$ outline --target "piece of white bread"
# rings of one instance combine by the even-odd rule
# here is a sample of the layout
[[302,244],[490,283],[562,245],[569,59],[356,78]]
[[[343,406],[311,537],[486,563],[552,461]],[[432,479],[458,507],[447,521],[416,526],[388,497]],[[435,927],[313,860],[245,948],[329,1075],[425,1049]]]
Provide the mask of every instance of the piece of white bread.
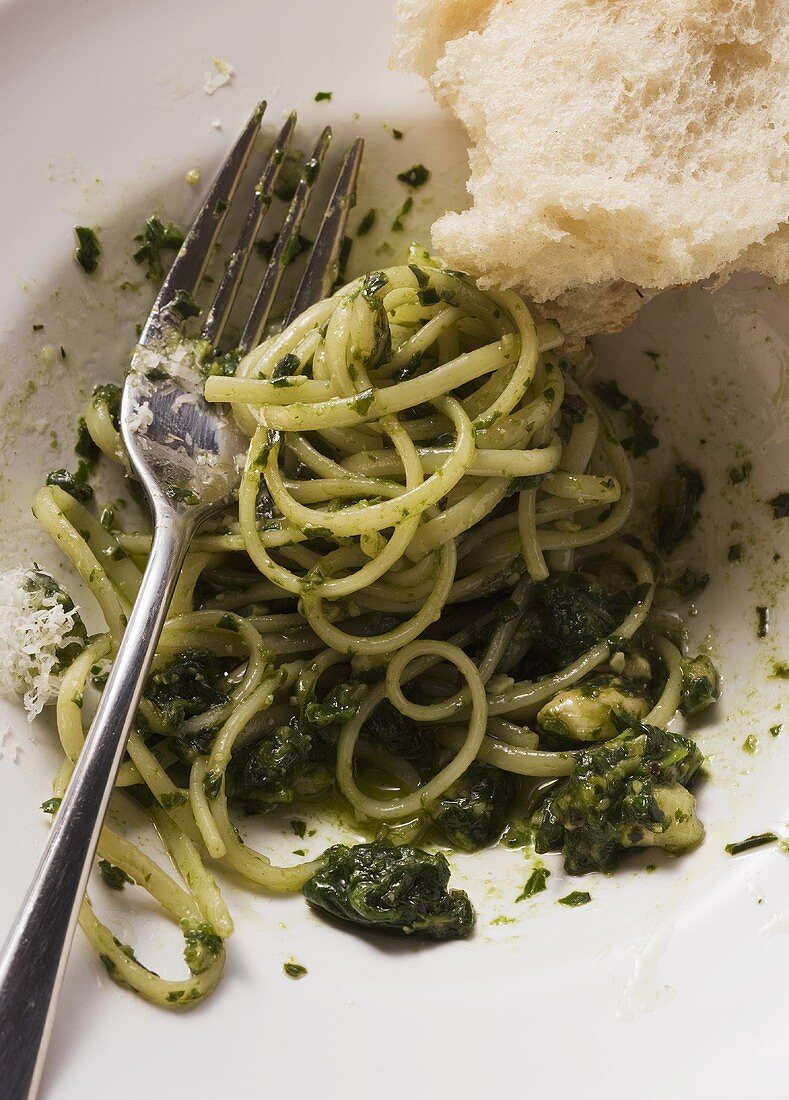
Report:
[[748,268],[785,281],[789,278],[789,156],[789,0],[399,0],[392,65],[428,77],[438,100],[452,108],[471,136],[469,191],[474,201],[469,210],[444,215],[433,227],[433,244],[448,263],[477,275],[483,287],[518,287],[571,335],[619,329],[660,289]]

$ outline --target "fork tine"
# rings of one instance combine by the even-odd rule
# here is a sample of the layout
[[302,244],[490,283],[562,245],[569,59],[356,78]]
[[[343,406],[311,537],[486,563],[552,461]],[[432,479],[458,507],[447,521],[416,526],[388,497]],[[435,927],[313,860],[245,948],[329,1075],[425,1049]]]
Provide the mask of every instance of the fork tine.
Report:
[[282,167],[296,125],[297,117],[295,110],[290,115],[276,139],[262,175],[255,188],[254,196],[235,247],[229,258],[224,274],[210,308],[201,333],[202,337],[214,345],[220,339],[234,302],[261,225],[270,207],[272,193]]
[[216,177],[204,203],[191,227],[179,252],[160,290],[141,337],[143,343],[151,327],[159,328],[159,314],[174,298],[178,291],[194,294],[203,275],[213,247],[252,151],[266,106],[265,101],[258,104]]
[[326,127],[320,136],[311,156],[306,162],[304,172],[298,185],[266,270],[263,281],[239,341],[239,349],[245,353],[257,342],[264,328],[277,293],[287,261],[287,251],[292,242],[296,240],[319,173],[332,136],[331,127]]
[[288,324],[309,307],[324,296],[336,275],[336,269],[349,213],[355,202],[356,184],[364,146],[364,139],[358,138],[346,152],[308,262],[299,285],[286,321]]

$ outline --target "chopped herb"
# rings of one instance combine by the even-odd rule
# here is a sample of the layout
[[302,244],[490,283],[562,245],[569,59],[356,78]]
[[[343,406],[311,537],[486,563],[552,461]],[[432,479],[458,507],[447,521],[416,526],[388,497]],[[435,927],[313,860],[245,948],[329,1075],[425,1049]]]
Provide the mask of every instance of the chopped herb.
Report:
[[[397,382],[407,380],[415,375],[421,367],[423,356],[421,352],[415,352],[408,361],[401,369],[397,371],[394,377]],[[436,442],[438,446],[451,445],[455,440],[455,433],[446,433],[446,443],[443,436],[438,438]]]
[[104,859],[100,859],[98,865],[102,880],[110,888],[114,890],[119,891],[123,889],[126,883],[134,884],[134,880],[121,868]]
[[61,797],[52,797],[41,804],[41,810],[46,813],[51,814],[55,814],[61,805],[62,799]]
[[402,232],[404,228],[403,219],[411,210],[413,206],[413,198],[408,196],[391,226],[391,230],[395,232]]
[[275,366],[271,376],[272,380],[287,378],[295,374],[299,369],[301,365],[300,358],[291,351],[280,358]]
[[779,662],[773,662],[772,671],[770,674],[770,678],[779,679],[789,679],[789,664],[783,661]]
[[217,625],[218,628],[228,630],[237,633],[241,632],[237,617],[230,614],[225,614],[218,620]]
[[74,254],[76,262],[82,267],[86,274],[92,274],[96,271],[102,248],[96,233],[93,229],[77,225],[74,229],[78,243]]
[[123,502],[119,501],[105,506],[101,511],[99,519],[100,526],[108,531],[112,531],[116,525],[116,507]]
[[375,223],[377,215],[375,208],[370,208],[359,223],[356,232],[358,237],[367,235],[373,227]]
[[[102,527],[109,532],[117,529],[116,520],[116,511],[117,507],[121,506],[126,502],[119,500],[104,507],[100,513],[99,522]],[[107,551],[108,555],[115,560],[120,560],[120,558],[127,556],[124,550],[123,554],[117,555],[115,551],[123,548],[117,546],[111,552]]]
[[521,894],[515,899],[517,903],[531,898],[537,894],[547,889],[547,880],[550,875],[550,871],[547,868],[539,866],[534,868],[527,881]]
[[742,559],[742,550],[743,548],[742,543],[734,543],[729,546],[727,553],[727,560],[730,562],[740,562]]
[[404,135],[403,131],[396,128],[391,128],[391,134],[394,139],[399,141],[403,139]]
[[133,254],[133,260],[138,264],[147,266],[146,278],[153,282],[159,282],[164,278],[165,270],[162,252],[178,252],[184,240],[184,232],[173,223],[164,223],[156,214],[147,219],[144,231],[133,239],[141,245]]
[[549,475],[545,474],[525,475],[513,478],[508,482],[505,495],[510,496],[520,492],[537,488]]
[[381,291],[389,283],[389,279],[383,271],[371,272],[365,276],[363,283],[362,295],[368,301]]
[[752,755],[756,753],[758,749],[758,738],[753,734],[749,734],[745,739],[741,746],[742,750],[750,755]]
[[587,904],[592,900],[589,892],[583,891],[572,891],[571,893],[557,900],[558,903],[569,907],[578,907]]
[[34,332],[38,332],[43,330],[44,329],[44,325],[39,323],[40,324],[34,324],[32,325],[32,329]]
[[778,737],[782,731],[783,727],[783,723],[777,723],[769,727],[770,734],[774,737]]
[[159,800],[162,807],[167,810],[176,808],[187,803],[188,797],[186,793],[180,790],[166,792],[162,794]]
[[85,418],[80,416],[78,423],[78,429],[77,440],[74,447],[74,452],[84,460],[88,469],[91,469],[100,456],[100,450],[92,438],[88,430]]
[[88,467],[85,461],[81,460],[74,474],[63,468],[50,472],[46,480],[47,485],[56,486],[70,495],[77,501],[84,502],[92,498],[93,494],[93,489],[87,482]]
[[[310,248],[313,241],[299,233],[294,233],[284,247],[279,261],[282,267],[287,267],[306,251]],[[277,243],[280,234],[276,234],[270,238],[258,240],[255,245],[255,250],[264,260],[269,260]]]
[[293,819],[290,823],[293,834],[302,839],[305,837],[307,827],[306,822],[300,819]]
[[314,98],[314,102],[331,101],[333,93],[330,91],[320,91],[315,94]]
[[215,799],[218,795],[221,788],[222,781],[222,777],[221,773],[214,771],[210,771],[205,774],[203,785],[206,796],[210,799]]
[[622,446],[633,454],[634,458],[641,457],[659,445],[659,441],[652,429],[654,421],[653,414],[647,412],[639,402],[631,400],[629,414],[632,434],[622,440]]
[[280,259],[280,263],[282,267],[286,267],[293,263],[297,258],[310,248],[313,242],[308,238],[299,233],[291,236],[283,249]]
[[93,686],[97,688],[103,688],[107,681],[109,674],[110,667],[107,663],[106,665],[96,664],[91,667],[90,673]]
[[771,843],[776,842],[778,838],[776,834],[772,832],[766,832],[761,834],[752,835],[741,841],[727,844],[725,846],[725,851],[731,855],[736,855]]
[[374,390],[371,388],[361,392],[352,400],[351,405],[354,411],[361,416],[365,416],[369,411],[374,399]]
[[60,356],[63,361],[67,360],[68,354],[66,350],[62,344],[59,349]]
[[672,553],[679,543],[688,537],[700,517],[696,507],[704,491],[704,483],[699,471],[680,462],[676,467],[674,474],[665,482],[661,489],[658,511],[658,526],[656,540],[659,549],[666,554]]
[[765,606],[757,606],[756,610],[757,618],[757,638],[761,639],[766,637],[769,633],[770,619],[770,609]]
[[185,321],[190,318],[199,316],[201,312],[200,307],[191,295],[186,290],[178,289],[173,299],[166,308],[173,313]]
[[283,964],[283,971],[291,979],[297,980],[302,978],[308,974],[307,968],[300,964],[292,961],[290,961]]
[[401,182],[412,188],[418,188],[424,185],[430,177],[430,171],[421,163],[413,166],[409,169],[398,174],[397,179]]
[[789,517],[789,492],[782,492],[775,496],[768,502],[772,508],[773,512],[774,518],[779,519]]
[[219,199],[216,204],[213,212],[215,218],[219,218],[227,211],[229,204],[226,199]]
[[255,460],[255,465],[261,467],[265,467],[269,460],[272,450],[279,445],[281,437],[279,432],[268,430],[267,435],[266,442],[259,452]]

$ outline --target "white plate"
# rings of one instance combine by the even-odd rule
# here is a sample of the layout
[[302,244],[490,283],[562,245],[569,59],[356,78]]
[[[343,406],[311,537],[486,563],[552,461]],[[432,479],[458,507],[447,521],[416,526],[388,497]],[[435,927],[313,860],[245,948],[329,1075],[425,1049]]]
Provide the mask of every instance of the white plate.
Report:
[[[710,634],[725,677],[725,700],[700,732],[711,775],[699,797],[709,836],[700,851],[646,875],[643,858],[612,877],[567,883],[554,858],[549,891],[526,905],[513,902],[529,870],[520,853],[497,849],[453,861],[479,912],[478,931],[470,942],[423,947],[340,933],[311,914],[300,899],[271,899],[227,885],[237,924],[225,980],[211,1001],[185,1017],[160,1012],[111,985],[78,935],[41,1095],[66,1100],[170,1095],[177,1088],[193,1096],[480,1096],[506,1090],[563,1097],[786,1096],[789,1084],[784,1058],[789,932],[789,863],[778,847],[732,860],[722,845],[761,830],[786,830],[789,728],[773,739],[767,728],[780,720],[780,681],[768,678],[772,661],[787,656],[785,581],[788,525],[774,522],[764,500],[789,488],[789,451],[785,430],[788,390],[786,297],[774,288],[744,277],[713,295],[697,288],[665,296],[647,308],[637,328],[600,344],[602,370],[659,412],[658,433],[666,449],[702,466],[707,484],[702,521],[686,557],[713,573],[713,581],[698,603],[697,640]],[[434,172],[409,221],[409,235],[424,234],[434,210],[461,203],[465,156],[461,135],[416,82],[386,70],[393,4],[358,0],[109,3],[105,0],[7,0],[0,4],[0,123],[4,158],[0,287],[3,466],[0,535],[3,567],[35,557],[53,567],[58,561],[29,516],[31,492],[51,467],[69,461],[74,419],[94,379],[117,377],[145,306],[144,292],[110,290],[140,272],[128,261],[131,234],[152,209],[186,221],[199,199],[183,175],[197,165],[207,181],[255,99],[266,95],[272,124],[291,106],[300,107],[307,137],[330,120],[343,140],[356,130],[369,138],[357,216],[373,204],[386,227],[404,196],[392,176],[422,159]],[[47,833],[40,810],[58,757],[47,722],[30,732],[18,709],[8,706],[0,735],[0,835],[4,836],[0,935],[9,927]],[[176,973],[180,939],[141,911],[101,895],[100,904],[126,938]],[[71,226],[100,225],[105,249],[101,278],[89,282],[73,264]],[[208,97],[201,89],[214,55],[235,65],[234,81]],[[555,906],[555,899],[579,884],[591,891],[594,904],[577,911]],[[732,488],[726,470],[748,457],[755,468],[748,484]],[[756,604],[772,606],[772,634],[756,641]],[[284,978],[281,963],[292,955],[309,967],[299,983]],[[732,541],[745,544],[744,564],[728,565],[725,550]],[[656,458],[638,476],[647,491],[662,467]],[[739,748],[750,732],[760,739],[755,757]],[[44,343],[57,351],[49,369],[38,358]],[[318,90],[332,90],[332,102],[314,103]],[[282,835],[273,839],[285,852],[294,842]],[[407,132],[396,143],[386,126]],[[383,239],[371,234],[368,256]]]

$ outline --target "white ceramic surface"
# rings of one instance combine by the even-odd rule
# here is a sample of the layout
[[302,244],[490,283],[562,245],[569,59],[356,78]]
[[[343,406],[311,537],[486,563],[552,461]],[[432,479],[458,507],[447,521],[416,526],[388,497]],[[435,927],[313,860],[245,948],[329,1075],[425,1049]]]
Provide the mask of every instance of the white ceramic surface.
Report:
[[[472,894],[480,919],[472,941],[427,947],[343,934],[312,915],[300,899],[267,898],[226,882],[237,924],[225,979],[214,998],[189,1015],[166,1015],[114,987],[78,937],[41,1095],[57,1099],[166,1097],[179,1087],[190,1097],[465,1097],[545,1093],[555,1097],[776,1097],[789,1095],[785,1054],[789,949],[789,856],[776,847],[732,860],[722,845],[767,828],[788,834],[789,712],[782,736],[771,738],[786,683],[769,676],[773,661],[789,657],[785,585],[789,522],[775,523],[764,500],[789,488],[787,299],[783,291],[743,277],[714,294],[697,288],[658,298],[630,332],[600,342],[600,372],[656,410],[664,455],[641,464],[637,477],[647,495],[674,452],[702,466],[707,484],[702,520],[685,558],[713,574],[692,621],[698,642],[709,636],[725,678],[725,699],[698,733],[710,761],[699,803],[709,834],[701,850],[646,874],[642,857],[614,876],[567,882],[554,858],[548,891],[529,903],[514,904],[529,869],[521,853],[497,849],[454,860],[456,879]],[[357,216],[375,205],[379,223],[355,258],[371,263],[405,194],[392,176],[422,159],[434,172],[408,223],[408,236],[424,234],[434,212],[463,201],[464,147],[457,127],[439,113],[419,83],[385,69],[393,4],[366,0],[204,0],[122,3],[117,0],[0,0],[0,147],[3,157],[0,275],[0,566],[36,559],[55,567],[58,559],[36,529],[28,508],[32,492],[49,469],[70,460],[74,419],[94,380],[117,377],[147,303],[146,289],[117,289],[141,274],[129,261],[130,239],[151,209],[186,222],[199,198],[183,177],[197,166],[206,182],[255,99],[266,96],[272,125],[291,105],[301,108],[306,139],[330,120],[342,139],[357,131],[369,138]],[[45,839],[47,818],[39,811],[58,758],[48,720],[30,729],[17,707],[7,704],[0,715],[0,936],[5,934]],[[96,890],[97,904],[146,961],[178,974],[180,940],[127,891],[122,899]],[[105,248],[100,279],[88,281],[71,260],[74,223],[100,225]],[[209,97],[202,89],[214,55],[233,63],[235,78]],[[555,899],[577,886],[591,890],[593,904],[575,911],[556,906]],[[286,857],[295,845],[285,825],[264,824],[269,842]],[[754,463],[750,482],[732,488],[726,470],[748,458]],[[757,642],[755,605],[772,606],[772,633]],[[281,964],[293,955],[310,970],[299,983],[284,978]],[[731,542],[744,543],[744,563],[729,565],[725,551]],[[751,732],[760,738],[756,755],[743,754],[741,743]],[[317,90],[332,90],[331,102],[314,103]]]

